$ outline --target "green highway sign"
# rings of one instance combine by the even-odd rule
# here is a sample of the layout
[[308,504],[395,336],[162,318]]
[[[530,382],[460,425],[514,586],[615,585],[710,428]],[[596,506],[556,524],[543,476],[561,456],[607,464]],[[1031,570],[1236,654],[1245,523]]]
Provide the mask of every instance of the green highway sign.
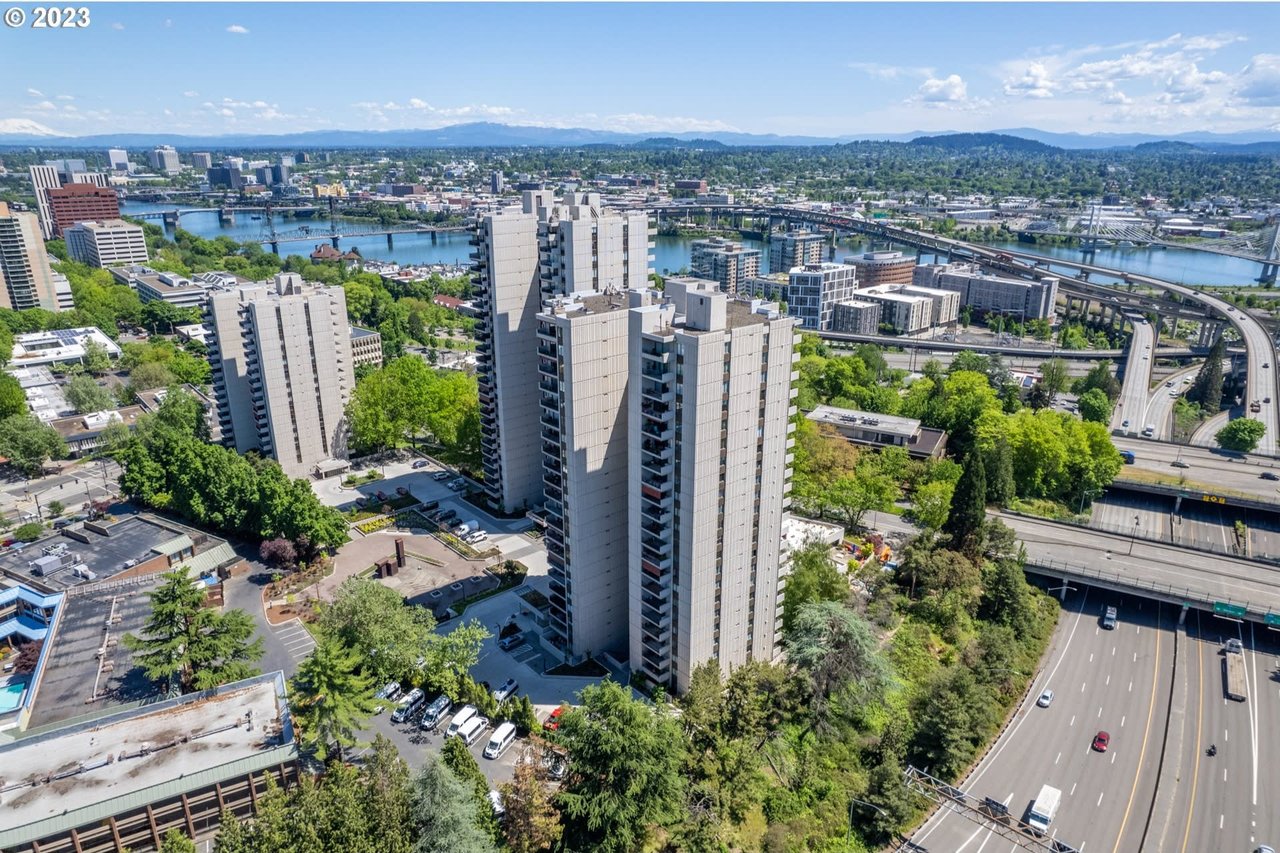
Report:
[[1214,613],[1220,615],[1226,615],[1236,617],[1244,617],[1247,609],[1243,606],[1230,604],[1219,602],[1214,602]]
[[1264,622],[1269,625],[1280,626],[1280,614],[1269,613],[1264,616]]

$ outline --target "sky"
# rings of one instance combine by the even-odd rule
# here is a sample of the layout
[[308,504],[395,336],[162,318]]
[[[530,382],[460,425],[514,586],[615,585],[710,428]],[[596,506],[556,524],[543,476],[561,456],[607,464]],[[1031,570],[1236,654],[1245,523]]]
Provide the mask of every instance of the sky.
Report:
[[0,133],[38,126],[63,135],[129,132],[200,134],[425,128],[475,121],[642,132],[734,131],[835,137],[918,131],[976,131],[1028,127],[1063,133],[1280,130],[1280,15],[1274,5],[1168,3],[818,4],[722,3],[717,4],[91,3],[90,25],[83,29],[0,28]]

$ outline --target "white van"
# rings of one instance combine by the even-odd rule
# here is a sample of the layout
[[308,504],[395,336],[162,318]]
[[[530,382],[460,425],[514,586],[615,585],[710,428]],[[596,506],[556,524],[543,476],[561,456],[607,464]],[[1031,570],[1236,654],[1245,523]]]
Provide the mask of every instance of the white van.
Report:
[[491,737],[483,753],[484,757],[490,759],[495,759],[502,755],[510,746],[516,737],[516,726],[509,721],[501,724]]
[[456,713],[446,731],[446,737],[457,735],[460,729],[472,719],[478,715],[477,709],[471,705],[466,705]]
[[421,708],[425,701],[425,693],[419,688],[415,688],[401,699],[391,718],[393,722],[400,723],[410,720]]
[[472,717],[467,723],[458,730],[457,735],[462,740],[469,746],[476,742],[483,733],[486,728],[488,723],[487,719],[477,715]]

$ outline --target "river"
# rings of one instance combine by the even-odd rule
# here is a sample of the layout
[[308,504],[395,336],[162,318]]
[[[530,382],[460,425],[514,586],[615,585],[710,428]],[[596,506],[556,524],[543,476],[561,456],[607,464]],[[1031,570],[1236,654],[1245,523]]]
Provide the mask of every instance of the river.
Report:
[[[1252,285],[1260,272],[1260,265],[1246,260],[1190,250],[1105,247],[1097,250],[1092,263],[1189,285]],[[342,240],[341,249],[356,248],[366,258],[407,264],[426,263],[466,265],[471,248],[466,232],[449,232],[436,234],[394,234],[391,247],[383,235]],[[234,223],[221,224],[216,208],[182,215],[182,228],[208,240],[223,235],[239,241],[259,240],[263,237],[265,220],[244,212],[236,215]],[[662,235],[656,237],[654,271],[667,275],[688,266],[693,238]],[[1078,248],[1009,242],[990,244],[1043,255],[1049,258],[1080,260],[1082,255]],[[289,218],[284,214],[274,214],[278,230],[292,230],[311,222],[322,232],[326,219]],[[173,210],[174,204],[127,202],[122,205],[122,213],[128,215]],[[313,242],[291,242],[280,245],[282,253],[306,255],[326,239],[318,236]],[[868,249],[865,241],[837,247],[836,259]],[[762,272],[768,272],[768,248],[761,240],[742,240],[747,247],[763,249]],[[160,219],[149,219],[153,224],[161,225]]]

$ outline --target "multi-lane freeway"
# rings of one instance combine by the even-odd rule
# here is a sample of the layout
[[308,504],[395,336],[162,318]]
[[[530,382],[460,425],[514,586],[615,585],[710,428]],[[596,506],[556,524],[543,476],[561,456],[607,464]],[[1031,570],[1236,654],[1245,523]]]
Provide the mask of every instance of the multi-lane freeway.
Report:
[[1125,368],[1121,394],[1113,413],[1111,427],[1113,431],[1128,435],[1142,433],[1149,421],[1144,420],[1150,395],[1152,352],[1156,334],[1151,324],[1144,320],[1133,320],[1133,333]]
[[[1048,835],[1086,853],[1253,851],[1280,838],[1280,766],[1274,760],[1280,717],[1279,645],[1275,637],[1207,614],[1149,601],[1088,588],[1069,593],[1049,651],[1029,693],[997,742],[960,786],[968,795],[998,799],[1019,819],[1044,783],[1062,790],[1062,803]],[[912,836],[913,842],[929,850],[968,853],[1018,849],[983,826],[949,811],[939,811]],[[1250,697],[1242,703],[1224,699],[1222,674],[1223,641],[1231,636],[1241,640]],[[1115,630],[1103,630],[1098,618],[1105,606],[1116,606],[1119,617]],[[1111,740],[1105,753],[1090,747],[1097,731],[1107,731]],[[1055,693],[1047,709],[1036,704],[1044,689]]]
[[[1130,469],[1155,472],[1167,476],[1185,480],[1190,484],[1198,484],[1232,492],[1251,495],[1265,501],[1280,502],[1280,462],[1271,458],[1262,458],[1257,455],[1235,456],[1203,448],[1171,444],[1115,435],[1113,442],[1118,449],[1133,452],[1135,460],[1132,469],[1127,468],[1121,471],[1121,477]],[[1279,479],[1269,479],[1273,475]]]

